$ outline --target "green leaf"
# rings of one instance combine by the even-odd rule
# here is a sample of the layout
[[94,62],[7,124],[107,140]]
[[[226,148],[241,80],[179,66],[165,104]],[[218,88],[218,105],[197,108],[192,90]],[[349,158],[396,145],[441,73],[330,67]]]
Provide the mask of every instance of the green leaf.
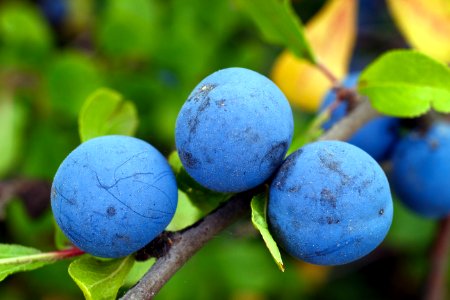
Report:
[[0,177],[7,173],[12,167],[19,152],[23,137],[23,129],[26,118],[23,109],[18,105],[19,104],[6,94],[0,94],[0,141],[2,141],[0,160]]
[[76,118],[86,98],[97,89],[103,86],[103,77],[98,63],[91,57],[81,52],[76,52],[72,50],[71,52],[60,54],[54,57],[47,68],[45,75],[45,79],[48,90],[48,97],[53,108],[57,113],[67,117]]
[[128,256],[124,258],[107,260],[100,259],[90,256],[85,256],[76,260],[71,263],[68,270],[70,275],[83,292],[86,299],[90,300],[91,299],[98,300],[115,299],[119,288],[123,285],[124,281],[132,267],[135,259],[131,256]]
[[0,244],[0,281],[2,281],[9,275],[18,272],[26,271],[35,269],[40,267],[46,264],[45,262],[30,262],[18,260],[9,260],[9,258],[28,257],[35,254],[41,253],[39,250],[18,245],[14,245]]
[[36,6],[17,1],[7,3],[3,3],[0,12],[0,33],[2,45],[0,49],[0,59],[4,64],[4,60],[13,61],[19,64],[33,63],[32,64],[45,62],[44,58],[48,54],[53,45],[51,31],[48,24],[38,10]]
[[368,97],[373,107],[383,114],[400,117],[415,117],[426,113],[431,107],[439,112],[446,113],[450,113],[450,69],[445,65],[419,52],[411,50],[397,50],[386,53],[365,69],[362,73],[359,80],[358,89],[359,93]]
[[59,260],[83,254],[83,252],[78,249],[74,248],[61,251],[57,251],[44,253],[34,248],[25,247],[20,245],[0,244],[0,281],[3,281],[7,276],[17,272],[30,271],[55,262]]
[[304,32],[304,28],[301,21],[296,15],[292,8],[289,0],[267,0],[263,1],[257,0],[238,0],[239,3],[254,21],[257,25],[267,40],[273,43],[279,44],[288,48],[297,56],[305,59],[315,64],[316,63],[316,59],[306,38]]
[[266,194],[259,194],[253,198],[251,202],[252,218],[252,222],[256,229],[260,232],[267,247],[273,258],[281,271],[285,270],[284,266],[279,249],[275,241],[269,231],[266,215],[266,198]]
[[165,230],[171,231],[175,231],[183,229],[193,224],[199,220],[203,217],[202,211],[191,202],[185,193],[178,191],[178,203],[177,208],[175,214],[170,223]]
[[123,287],[128,288],[134,286],[145,274],[155,262],[157,260],[154,258],[153,258],[143,261],[136,261],[133,265],[133,266],[127,275],[124,281]]
[[114,134],[123,135],[133,135],[136,130],[138,122],[137,110],[132,102],[124,100],[120,94],[111,90],[102,88],[96,91],[87,99],[82,108],[79,117],[79,127],[80,137],[83,142],[95,137]]
[[223,202],[229,199],[231,195],[230,193],[222,193],[216,192],[209,190],[202,186],[193,179],[186,171],[182,165],[181,161],[176,150],[170,155],[168,160],[175,174],[178,187],[180,191],[184,192],[191,202],[195,206],[201,210],[203,216],[207,214],[219,206]]
[[69,239],[65,236],[63,232],[57,224],[55,219],[53,219],[55,233],[54,231],[54,240],[56,248],[60,250],[66,249],[72,245],[72,244]]
[[113,57],[137,57],[144,58],[160,39],[154,37],[158,34],[158,29],[155,20],[157,20],[158,6],[153,1],[141,0],[128,1],[116,0],[111,0],[104,3],[104,8],[99,18],[95,18],[99,21],[96,27],[96,38],[100,48],[107,54]]

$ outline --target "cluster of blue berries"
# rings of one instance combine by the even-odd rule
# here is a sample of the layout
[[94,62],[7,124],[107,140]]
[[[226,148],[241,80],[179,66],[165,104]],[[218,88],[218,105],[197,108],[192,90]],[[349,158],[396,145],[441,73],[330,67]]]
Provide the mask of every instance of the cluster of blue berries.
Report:
[[[424,217],[437,219],[447,217],[450,213],[450,192],[448,188],[450,180],[446,174],[450,174],[450,126],[449,122],[444,120],[436,121],[425,126],[418,126],[412,130],[408,130],[405,135],[401,137],[401,123],[399,119],[381,115],[363,126],[350,138],[348,142],[364,150],[376,160],[381,162],[386,161],[391,161],[391,169],[388,175],[394,192],[402,203],[416,213]],[[341,101],[332,111],[330,118],[322,127],[328,129],[345,116],[349,105],[346,101]],[[347,88],[355,88],[359,76],[359,72],[350,74],[341,84]],[[320,108],[322,112],[331,105],[337,98],[336,92],[330,91],[325,97]]]
[[[341,141],[326,141],[310,143],[285,158],[292,139],[294,126],[292,111],[286,98],[276,85],[267,78],[251,70],[240,68],[229,68],[214,73],[199,83],[181,109],[176,124],[176,147],[182,163],[189,175],[206,188],[220,192],[239,192],[251,189],[266,182],[270,184],[268,219],[271,231],[277,242],[294,257],[316,264],[331,265],[348,263],[369,253],[382,242],[390,227],[393,213],[392,201],[388,182],[382,169],[371,156],[356,146]],[[177,202],[177,189],[175,178],[166,161],[158,151],[148,144],[135,138],[119,136],[106,136],[89,140],[78,147],[64,160],[54,179],[52,193],[52,206],[57,222],[63,231],[76,246],[94,255],[105,257],[120,257],[140,249],[163,231],[173,216]]]

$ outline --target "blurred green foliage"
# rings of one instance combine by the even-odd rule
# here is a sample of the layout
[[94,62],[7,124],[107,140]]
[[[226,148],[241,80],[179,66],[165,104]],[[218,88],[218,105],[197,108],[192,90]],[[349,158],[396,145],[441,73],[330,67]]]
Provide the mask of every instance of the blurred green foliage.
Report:
[[[99,87],[113,88],[136,105],[140,120],[136,136],[148,141],[167,156],[174,148],[174,130],[177,113],[193,87],[203,78],[218,69],[234,66],[246,67],[267,75],[279,49],[264,43],[253,25],[241,11],[234,0],[128,0],[53,0],[64,3],[67,10],[61,23],[56,25],[45,18],[48,9],[43,3],[53,1],[0,1],[0,175],[2,179],[21,177],[51,180],[62,160],[80,143],[77,120],[79,111],[86,97]],[[354,264],[333,268],[316,267],[295,261],[284,254],[286,273],[280,273],[259,235],[249,222],[240,223],[215,238],[183,267],[163,289],[156,299],[386,299],[390,297],[417,299],[427,268],[427,255],[435,230],[435,223],[421,219],[396,203],[394,223],[388,238],[379,251]],[[68,262],[60,262],[51,266],[7,278],[0,286],[0,299],[82,299],[82,294],[67,273]],[[53,234],[53,220],[49,209],[37,218],[30,217],[29,210],[20,199],[14,199],[6,208],[6,218],[0,221],[0,242],[22,244],[44,250],[54,249]],[[294,2],[294,7],[305,23],[323,1],[303,0]],[[312,116],[296,111],[296,132],[303,132]],[[133,273],[141,273],[149,266],[142,263]],[[177,229],[181,224],[174,222],[172,226]],[[137,281],[135,276],[128,283]]]

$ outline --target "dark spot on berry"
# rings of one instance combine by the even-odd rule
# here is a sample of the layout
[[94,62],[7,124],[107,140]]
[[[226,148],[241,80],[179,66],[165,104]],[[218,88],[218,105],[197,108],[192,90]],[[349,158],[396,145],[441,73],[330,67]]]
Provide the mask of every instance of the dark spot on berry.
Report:
[[286,141],[282,141],[271,146],[269,150],[267,152],[263,157],[261,163],[261,164],[266,163],[267,163],[273,168],[277,167],[279,163],[285,154],[287,150],[288,146],[288,142]]
[[185,151],[180,151],[180,158],[184,166],[185,166],[192,169],[198,168],[198,167],[200,164],[199,160],[194,157],[191,152]]
[[329,190],[324,188],[323,190],[322,188],[320,202],[323,205],[329,205],[334,208],[336,208],[336,204],[337,200],[335,196],[332,191]]
[[297,160],[301,155],[303,153],[303,149],[299,149],[287,157],[287,159],[282,163],[281,167],[278,172],[278,176],[276,178],[274,182],[274,186],[279,190],[283,190],[286,188],[286,184],[287,180],[292,172],[292,168],[294,167]]
[[384,209],[380,209],[378,215],[379,213],[379,217],[380,216],[384,215]]
[[112,216],[116,215],[116,210],[113,206],[109,206],[111,207],[108,207],[106,213],[107,211],[107,215],[110,217],[114,217]]

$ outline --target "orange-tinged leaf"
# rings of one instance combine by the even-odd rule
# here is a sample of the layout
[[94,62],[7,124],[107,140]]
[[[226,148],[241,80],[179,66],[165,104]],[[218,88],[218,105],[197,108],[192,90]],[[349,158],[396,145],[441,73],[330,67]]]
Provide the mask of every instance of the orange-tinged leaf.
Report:
[[450,0],[387,0],[388,7],[398,27],[411,46],[436,59],[446,62],[450,62]]
[[[306,35],[311,46],[319,62],[327,67],[338,79],[343,78],[347,72],[356,37],[356,22],[357,0],[329,0],[313,19],[306,26]],[[271,75],[274,81],[286,95],[292,104],[306,111],[313,112],[317,110],[324,95],[331,87],[332,83],[316,66],[309,64],[306,60],[297,58],[290,51],[284,51],[275,61]]]

